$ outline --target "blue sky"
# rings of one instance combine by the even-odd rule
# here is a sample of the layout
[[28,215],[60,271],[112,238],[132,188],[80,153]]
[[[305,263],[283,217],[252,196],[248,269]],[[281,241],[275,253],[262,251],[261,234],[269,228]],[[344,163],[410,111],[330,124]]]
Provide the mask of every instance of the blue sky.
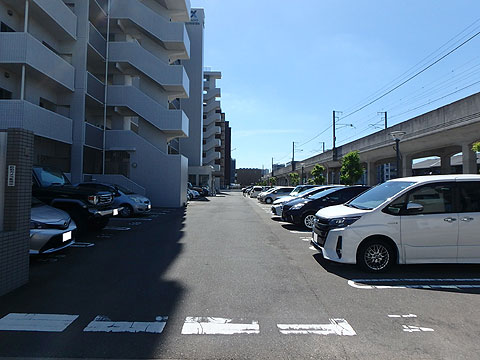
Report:
[[[332,110],[343,111],[343,117],[372,100],[374,92],[380,95],[435,60],[480,30],[480,0],[407,0],[403,1],[315,0],[191,0],[192,7],[203,7],[206,13],[205,44],[205,65],[221,71],[222,107],[232,128],[232,157],[237,158],[237,168],[244,167],[271,168],[271,160],[282,163],[290,161],[292,156],[292,141],[298,142],[294,160],[300,160],[321,152],[323,141],[327,149],[332,148]],[[389,126],[480,91],[480,34],[472,40],[414,79],[377,102],[338,122],[355,126],[340,126],[337,130],[337,146],[376,131],[383,124],[377,112],[388,111]],[[416,65],[411,72],[398,77]],[[424,63],[418,63],[433,53]],[[317,139],[309,140],[324,131]]]

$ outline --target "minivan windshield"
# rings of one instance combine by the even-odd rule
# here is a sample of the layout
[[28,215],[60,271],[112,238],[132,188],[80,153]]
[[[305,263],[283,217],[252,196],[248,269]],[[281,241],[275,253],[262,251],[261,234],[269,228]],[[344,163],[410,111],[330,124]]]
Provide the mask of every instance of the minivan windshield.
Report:
[[48,187],[54,185],[62,186],[65,185],[69,185],[70,183],[63,173],[63,172],[57,169],[45,167],[34,167],[33,170],[42,187]]
[[357,197],[344,205],[364,210],[370,210],[375,208],[399,192],[416,183],[415,182],[399,181],[389,181],[372,188]]

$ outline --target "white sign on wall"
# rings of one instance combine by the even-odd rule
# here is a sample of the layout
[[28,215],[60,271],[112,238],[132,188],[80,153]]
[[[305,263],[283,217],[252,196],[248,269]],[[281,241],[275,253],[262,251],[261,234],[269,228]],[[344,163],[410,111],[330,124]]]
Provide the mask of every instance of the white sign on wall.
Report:
[[8,175],[7,186],[10,187],[14,187],[15,185],[15,180],[16,166],[14,165],[9,165],[8,168]]

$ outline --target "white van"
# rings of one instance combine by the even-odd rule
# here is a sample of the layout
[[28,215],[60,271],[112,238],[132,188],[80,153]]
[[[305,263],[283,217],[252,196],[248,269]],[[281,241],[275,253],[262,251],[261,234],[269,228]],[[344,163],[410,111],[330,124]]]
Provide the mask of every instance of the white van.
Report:
[[335,262],[357,264],[370,271],[376,272],[385,270],[393,264],[446,263],[480,263],[480,175],[439,175],[402,178],[388,181],[369,190],[345,204],[326,208],[317,212],[312,235],[312,244],[322,251],[324,257]]

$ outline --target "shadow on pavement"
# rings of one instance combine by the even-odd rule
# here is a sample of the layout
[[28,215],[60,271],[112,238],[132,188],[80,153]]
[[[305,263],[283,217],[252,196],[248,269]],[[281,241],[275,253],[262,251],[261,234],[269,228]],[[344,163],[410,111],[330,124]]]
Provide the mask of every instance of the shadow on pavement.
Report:
[[397,265],[393,267],[388,271],[384,273],[371,273],[363,270],[356,265],[335,263],[324,258],[320,252],[312,256],[317,262],[321,266],[327,271],[343,278],[347,281],[354,280],[355,285],[361,287],[365,285],[365,289],[369,288],[374,289],[378,286],[404,286],[410,288],[433,291],[451,292],[455,292],[475,294],[480,294],[480,265],[474,264],[432,264],[410,265]]
[[[116,230],[104,230],[99,234],[87,234],[76,241],[95,245],[89,247],[75,248],[71,247],[60,253],[31,259],[30,280],[28,284],[0,298],[0,318],[9,313],[67,314],[80,316],[64,331],[59,333],[45,332],[2,332],[0,339],[0,357],[65,358],[153,358],[163,339],[157,334],[136,334],[93,332],[84,332],[85,327],[98,316],[105,316],[113,321],[134,322],[155,322],[157,316],[174,316],[177,305],[181,302],[185,290],[180,282],[165,278],[165,273],[181,253],[186,208],[171,209],[148,222],[144,221],[137,226],[130,226],[127,222],[115,221]],[[132,228],[122,231],[117,228]]]

